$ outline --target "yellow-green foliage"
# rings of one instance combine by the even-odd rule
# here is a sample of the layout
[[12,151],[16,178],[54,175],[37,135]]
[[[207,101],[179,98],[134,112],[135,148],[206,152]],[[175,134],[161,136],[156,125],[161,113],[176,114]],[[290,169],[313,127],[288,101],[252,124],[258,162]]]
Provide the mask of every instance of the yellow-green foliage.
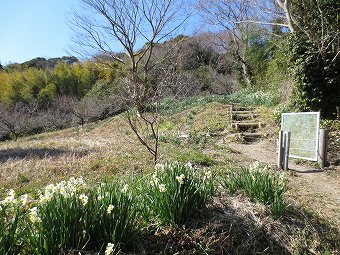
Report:
[[118,69],[108,69],[90,62],[71,64],[61,61],[52,69],[39,69],[30,67],[24,68],[23,67],[19,68],[7,69],[0,71],[0,101],[9,104],[13,104],[16,102],[20,101],[28,103],[35,100],[44,105],[50,102],[58,95],[64,94],[74,96],[79,98],[85,96],[92,88],[99,79],[112,83],[118,76]]

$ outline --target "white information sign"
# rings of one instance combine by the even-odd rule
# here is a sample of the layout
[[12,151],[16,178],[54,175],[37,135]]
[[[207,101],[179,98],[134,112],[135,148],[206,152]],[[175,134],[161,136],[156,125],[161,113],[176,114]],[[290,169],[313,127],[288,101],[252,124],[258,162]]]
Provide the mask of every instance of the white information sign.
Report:
[[294,158],[299,158],[308,160],[317,161],[318,143],[320,116],[320,112],[300,112],[298,113],[283,113],[281,123],[281,130],[285,132],[291,132],[290,147],[289,157]]

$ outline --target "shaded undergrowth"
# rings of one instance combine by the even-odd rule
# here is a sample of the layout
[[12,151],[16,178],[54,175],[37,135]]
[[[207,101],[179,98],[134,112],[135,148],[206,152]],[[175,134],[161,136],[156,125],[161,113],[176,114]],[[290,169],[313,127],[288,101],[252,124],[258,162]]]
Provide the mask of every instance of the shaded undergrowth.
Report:
[[177,228],[164,228],[160,229],[152,235],[145,236],[140,244],[137,254],[210,254],[214,255],[223,254],[237,255],[252,254],[271,254],[275,255],[286,254],[339,254],[340,250],[339,230],[333,227],[328,223],[301,208],[291,207],[283,216],[278,219],[273,218],[267,214],[262,206],[251,202],[243,196],[230,197],[225,194],[221,194],[213,199],[207,209],[201,211],[201,219],[192,221],[181,227]]

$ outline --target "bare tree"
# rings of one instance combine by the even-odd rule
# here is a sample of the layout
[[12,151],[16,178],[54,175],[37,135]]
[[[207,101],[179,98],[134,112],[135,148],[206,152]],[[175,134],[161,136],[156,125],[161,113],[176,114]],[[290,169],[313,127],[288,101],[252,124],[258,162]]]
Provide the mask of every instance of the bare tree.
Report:
[[[249,22],[273,26],[286,27],[291,32],[301,32],[307,36],[308,40],[316,46],[320,55],[324,58],[324,54],[329,50],[335,51],[335,58],[339,55],[340,51],[339,43],[340,39],[339,25],[336,20],[330,23],[327,16],[329,11],[328,9],[333,9],[334,12],[339,12],[340,4],[333,1],[333,6],[329,5],[322,5],[326,1],[316,0],[299,0],[295,1],[289,0],[254,0],[252,4],[253,9],[258,13],[252,19],[240,21],[243,23]],[[311,13],[316,11],[317,15]],[[315,25],[315,24],[317,24],[317,29]]]
[[[276,0],[279,5],[287,16],[287,23],[289,24],[290,32],[299,31],[306,35],[307,39],[318,49],[318,53],[325,62],[328,52],[334,52],[334,57],[331,61],[335,61],[338,57],[340,53],[340,29],[339,20],[340,2],[338,1],[333,2],[332,5],[324,5],[325,1],[315,0],[301,0],[293,3],[287,0]],[[316,10],[316,15],[311,13]]]
[[[89,55],[95,51],[108,55],[114,60],[125,66],[128,72],[130,81],[127,90],[130,94],[129,99],[141,112],[148,101],[149,94],[153,92],[149,82],[149,73],[156,63],[151,63],[152,54],[161,42],[173,35],[173,32],[181,26],[188,16],[178,17],[183,5],[180,1],[170,0],[120,0],[116,1],[102,0],[81,0],[83,6],[89,9],[97,15],[96,17],[83,14],[75,13],[75,18],[73,24],[78,36],[75,40],[77,44],[82,46],[82,53]],[[114,49],[119,44],[123,49],[125,54],[117,54]],[[159,61],[160,61],[170,53],[167,51]]]
[[250,30],[250,24],[241,21],[248,20],[252,20],[253,12],[250,6],[250,0],[213,0],[205,1],[201,0],[199,5],[204,14],[205,14],[206,20],[209,24],[224,29],[215,35],[220,39],[219,46],[224,48],[227,51],[231,51],[231,52],[235,59],[240,65],[242,69],[242,76],[244,81],[247,86],[250,86],[252,82],[252,75],[250,66],[246,60],[246,47]]
[[[165,68],[158,78],[157,85],[153,87],[153,93],[148,96],[148,105],[147,103],[141,111],[138,107],[132,107],[125,112],[129,126],[137,137],[138,141],[146,148],[153,158],[154,164],[158,163],[159,143],[159,128],[161,109],[161,99],[168,98],[170,103],[171,98],[176,98],[181,95],[184,96],[188,94],[187,86],[177,79],[179,73],[169,68]],[[123,80],[126,88],[134,87],[129,84],[131,81],[127,78]],[[175,87],[177,91],[174,91]],[[124,98],[126,98],[126,94]]]
[[81,99],[78,99],[74,97],[63,95],[65,96],[58,97],[55,101],[55,110],[60,113],[56,115],[57,119],[54,120],[58,122],[58,115],[64,116],[69,114],[73,116],[81,126],[90,121],[98,120],[104,110],[105,106],[99,99],[94,96],[86,96]]
[[[140,141],[148,150],[153,156],[155,165],[157,161],[158,147],[158,116],[157,107],[149,107],[147,112],[147,106],[157,104],[160,97],[160,89],[152,85],[150,81],[150,72],[158,63],[166,58],[171,51],[171,48],[156,62],[151,61],[153,53],[162,42],[171,37],[178,28],[186,21],[189,16],[183,9],[183,0],[80,0],[84,9],[81,13],[74,12],[72,24],[77,36],[74,41],[82,47],[82,51],[77,53],[87,56],[100,53],[108,56],[121,65],[127,72],[127,77],[122,80],[126,102],[130,110],[127,115],[128,123]],[[140,135],[140,130],[150,130],[154,138],[151,142]],[[117,54],[117,45],[124,49],[124,54]],[[140,116],[140,121],[134,121],[135,116]],[[141,120],[145,128],[140,128]],[[111,65],[107,61],[106,64]]]
[[9,106],[4,104],[0,104],[0,129],[5,133],[7,133],[11,136],[17,141],[18,137],[23,134],[29,131],[33,122],[33,116],[36,111],[38,106],[35,102],[28,105],[24,104],[20,102],[13,106]]
[[[277,27],[284,28],[290,32],[301,32],[306,35],[310,42],[317,46],[319,54],[322,56],[329,50],[335,52],[335,58],[340,54],[340,38],[339,25],[334,22],[331,25],[327,19],[327,11],[322,5],[322,1],[318,0],[299,0],[297,1],[287,0],[213,0],[204,1],[202,0],[201,5],[206,13],[210,14],[210,20],[223,26],[226,30],[231,31],[235,35],[234,31],[239,31],[235,34],[243,35],[239,25],[258,24],[262,26],[271,26],[273,34],[277,35],[273,28]],[[338,3],[338,6],[333,6],[335,13],[340,8]],[[316,10],[318,15],[311,14],[311,10]],[[313,23],[318,24],[318,29],[312,24]]]
[[41,114],[45,124],[45,128],[52,129],[56,129],[69,126],[72,120],[72,116],[68,109],[61,104],[65,101],[64,100],[62,96],[60,97],[56,97]]

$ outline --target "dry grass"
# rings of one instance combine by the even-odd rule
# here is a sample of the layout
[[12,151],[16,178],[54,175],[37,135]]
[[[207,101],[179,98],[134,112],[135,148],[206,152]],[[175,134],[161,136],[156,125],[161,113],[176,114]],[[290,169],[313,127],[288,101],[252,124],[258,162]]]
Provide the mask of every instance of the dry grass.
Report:
[[339,230],[330,227],[317,217],[306,212],[301,208],[296,208],[292,207],[284,216],[278,219],[272,218],[263,205],[258,204],[251,202],[241,192],[236,196],[231,197],[226,193],[221,193],[211,200],[207,208],[202,211],[199,220],[194,220],[183,226],[176,228],[171,228],[167,227],[161,228],[151,235],[144,236],[137,251],[125,254],[176,254],[180,255],[195,254],[209,254],[213,255],[228,254],[238,255],[251,254],[273,254],[277,255],[284,254],[339,254],[340,245],[338,240]]
[[151,159],[146,152],[144,148],[133,139],[132,135],[126,134],[126,126],[122,117],[116,117],[108,121],[102,122],[87,131],[88,125],[80,130],[74,128],[35,136],[22,139],[15,142],[5,142],[0,145],[0,152],[1,168],[0,183],[7,188],[30,188],[43,185],[47,183],[54,182],[74,176],[82,175],[91,179],[99,179],[112,174],[133,172],[147,167],[150,163]]
[[177,113],[164,119],[160,126],[163,132],[179,132],[188,134],[195,132],[215,132],[222,131],[230,129],[230,119],[229,106],[221,103],[212,102],[185,110],[183,112]]
[[[202,214],[202,219],[189,223],[185,228],[169,229],[161,229],[152,235],[144,236],[145,241],[141,241],[140,247],[147,254],[320,254],[327,251],[331,254],[338,254],[340,245],[337,238],[340,229],[333,228],[322,220],[323,212],[312,214],[300,206],[311,207],[302,203],[303,198],[296,198],[300,187],[291,183],[291,192],[289,196],[299,202],[292,206],[290,211],[278,220],[273,219],[261,205],[251,203],[242,195],[233,197],[220,193]],[[114,176],[127,176],[150,171],[152,167],[152,159],[144,147],[139,144],[130,130],[123,116],[117,116],[95,124],[87,124],[82,129],[72,128],[23,138],[16,141],[0,142],[0,196],[6,189],[13,188],[20,192],[27,192],[51,183],[67,179],[71,176],[84,176],[87,180],[95,181]],[[231,147],[225,136],[230,130],[228,107],[220,103],[207,103],[161,119],[161,132],[169,136],[180,133],[199,135],[203,138],[202,143],[182,137],[179,143],[170,140],[161,143],[160,160],[164,162],[172,160],[190,160],[200,167],[209,167],[218,173],[239,165],[247,165],[255,159]],[[276,127],[270,119],[270,110],[261,107],[262,119],[269,122],[264,131],[275,135]],[[307,204],[317,203],[320,207],[326,208],[328,202],[320,197],[310,196]],[[222,132],[224,136],[210,136],[204,139],[206,133]]]
[[[147,171],[152,167],[152,159],[146,150],[135,138],[123,116],[117,116],[95,124],[88,124],[81,128],[73,128],[22,138],[17,141],[0,142],[0,186],[5,189],[14,188],[23,192],[29,191],[37,187],[41,187],[49,183],[67,179],[71,176],[83,176],[94,181],[114,175],[129,175]],[[185,119],[190,119],[192,114],[189,110],[164,119],[161,124],[162,132],[168,132],[167,122],[172,126],[175,133],[182,132],[191,132],[195,127],[202,132],[207,132],[213,127],[222,125],[224,119],[227,114],[222,104],[216,103],[211,103],[205,106],[199,106],[194,108],[195,113],[194,122],[186,123]],[[196,152],[197,148],[189,144],[184,138],[182,145],[170,143],[162,143],[160,154],[160,161],[183,160],[187,157],[192,159],[197,156],[205,155],[201,152]],[[227,127],[228,123],[224,123],[223,129]],[[205,121],[209,115],[211,120]],[[218,117],[213,118],[214,114]]]

